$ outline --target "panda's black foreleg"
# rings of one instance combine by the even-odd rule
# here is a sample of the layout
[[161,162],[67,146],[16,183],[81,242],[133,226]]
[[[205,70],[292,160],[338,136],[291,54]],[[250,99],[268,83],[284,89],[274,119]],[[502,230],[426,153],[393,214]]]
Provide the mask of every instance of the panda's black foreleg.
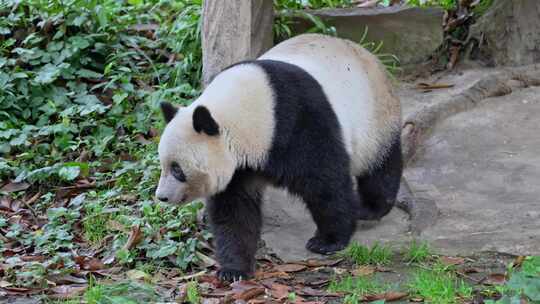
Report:
[[245,174],[237,173],[225,191],[217,194],[208,200],[207,208],[210,224],[214,237],[216,254],[220,267],[217,274],[220,280],[229,281],[249,278],[255,271],[255,255],[260,234],[262,219],[260,206],[262,198],[262,189]]
[[[353,191],[352,187],[347,181],[344,188],[329,187],[327,186],[309,189],[307,194],[302,195],[313,218],[317,226],[317,230],[314,236],[307,242],[306,247],[310,251],[321,254],[329,254],[343,249],[347,246],[356,227],[355,202],[356,195]],[[334,191],[337,189],[341,191]]]

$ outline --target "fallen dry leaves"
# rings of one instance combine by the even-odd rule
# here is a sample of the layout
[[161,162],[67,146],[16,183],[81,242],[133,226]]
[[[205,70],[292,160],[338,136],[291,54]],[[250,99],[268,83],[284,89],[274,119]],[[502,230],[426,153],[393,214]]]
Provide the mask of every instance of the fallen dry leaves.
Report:
[[127,251],[131,249],[137,245],[143,239],[143,235],[141,230],[139,226],[135,224],[131,229],[128,239],[126,243],[123,247],[122,249]]
[[89,286],[85,285],[60,285],[62,286],[57,286],[49,289],[50,295],[48,296],[52,299],[63,300],[72,299],[78,296],[82,295],[87,288]]
[[274,298],[279,301],[284,299],[288,297],[291,288],[289,286],[282,284],[276,283],[272,283],[270,287],[270,295]]
[[423,90],[421,91],[427,92],[438,89],[445,89],[454,87],[454,84],[434,83],[427,83],[421,82],[416,85],[416,89]]
[[255,277],[256,280],[262,280],[272,278],[288,279],[292,277],[287,273],[282,271],[273,271],[271,272],[256,272]]
[[494,274],[490,274],[481,282],[485,285],[503,285],[506,283],[507,279],[507,278],[506,274],[498,273],[492,273]]
[[85,270],[94,271],[101,270],[106,268],[103,262],[100,260],[94,257],[80,256],[75,256],[74,259],[75,263],[78,264],[81,269]]
[[448,266],[454,266],[461,265],[465,263],[465,259],[458,257],[457,257],[444,256],[440,257],[440,262],[445,265]]
[[342,259],[330,259],[326,260],[316,259],[309,259],[303,262],[298,262],[296,263],[301,264],[310,267],[315,267],[330,266],[334,266],[338,264],[344,260]]
[[521,267],[521,266],[525,260],[526,258],[526,256],[519,256],[513,261],[512,266],[513,268],[520,267]]
[[395,301],[400,300],[408,296],[408,293],[402,292],[388,292],[384,293],[371,295],[367,295],[363,297],[363,301],[367,301],[370,302],[380,300],[391,301]]
[[351,273],[354,276],[367,276],[372,274],[376,272],[376,267],[369,265],[362,265],[352,270]]
[[11,193],[25,190],[29,188],[30,186],[31,185],[25,182],[17,182],[19,183],[13,182],[9,182],[0,188],[0,192],[2,192]]
[[275,271],[280,272],[290,273],[291,272],[297,272],[302,271],[307,269],[307,266],[299,264],[294,264],[290,263],[292,264],[286,264],[276,265],[274,268]]

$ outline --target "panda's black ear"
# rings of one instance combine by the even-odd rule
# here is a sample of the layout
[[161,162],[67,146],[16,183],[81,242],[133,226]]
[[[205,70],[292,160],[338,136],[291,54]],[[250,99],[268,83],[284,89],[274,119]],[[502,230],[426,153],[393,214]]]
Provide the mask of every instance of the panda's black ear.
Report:
[[161,102],[160,105],[166,123],[168,123],[173,119],[176,114],[178,110],[178,108],[167,102]]
[[214,120],[209,111],[206,107],[202,106],[197,106],[193,114],[193,127],[195,131],[199,133],[203,132],[208,135],[211,136],[219,135],[219,126],[215,120]]

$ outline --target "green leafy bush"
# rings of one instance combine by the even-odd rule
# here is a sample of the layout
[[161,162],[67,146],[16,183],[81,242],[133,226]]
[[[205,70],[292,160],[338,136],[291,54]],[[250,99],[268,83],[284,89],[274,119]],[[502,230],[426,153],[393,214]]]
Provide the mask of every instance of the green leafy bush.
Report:
[[[169,263],[186,270],[197,260],[195,253],[199,248],[199,240],[207,238],[196,226],[196,214],[202,205],[174,206],[154,205],[152,196],[159,174],[157,151],[159,129],[164,126],[157,108],[160,101],[187,104],[200,93],[201,62],[200,31],[201,0],[170,1],[166,0],[136,1],[31,0],[27,1],[0,0],[0,181],[25,182],[32,184],[26,193],[10,193],[11,199],[26,201],[30,195],[39,194],[33,208],[37,215],[45,214],[44,221],[36,226],[1,222],[10,246],[24,246],[30,253],[47,256],[51,261],[61,261],[68,273],[73,265],[73,254],[88,243],[105,248],[97,258],[117,255],[117,259],[128,264],[145,257],[152,261]],[[10,281],[27,286],[43,283],[51,270],[39,262],[25,263],[14,261],[8,275]],[[142,227],[143,241],[122,252],[134,225]],[[8,249],[0,246],[0,255]]]
[[525,258],[521,267],[521,270],[517,271],[513,271],[510,275],[510,280],[503,286],[499,288],[503,296],[498,301],[490,300],[486,301],[486,304],[524,303],[540,303],[540,256],[530,256]]

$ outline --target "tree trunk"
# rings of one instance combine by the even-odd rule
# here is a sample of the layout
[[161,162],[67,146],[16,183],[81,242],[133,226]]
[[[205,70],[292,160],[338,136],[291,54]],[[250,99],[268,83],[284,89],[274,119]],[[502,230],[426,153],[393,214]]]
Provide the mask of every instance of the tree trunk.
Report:
[[254,59],[272,46],[273,42],[272,28],[273,24],[273,2],[269,0],[205,0],[203,4],[202,42],[203,54],[203,86],[208,85],[214,76],[227,66],[243,60]]
[[536,0],[495,0],[491,7],[471,28],[470,37],[478,42],[477,57],[494,65],[513,66],[530,64],[540,62],[540,1]]

